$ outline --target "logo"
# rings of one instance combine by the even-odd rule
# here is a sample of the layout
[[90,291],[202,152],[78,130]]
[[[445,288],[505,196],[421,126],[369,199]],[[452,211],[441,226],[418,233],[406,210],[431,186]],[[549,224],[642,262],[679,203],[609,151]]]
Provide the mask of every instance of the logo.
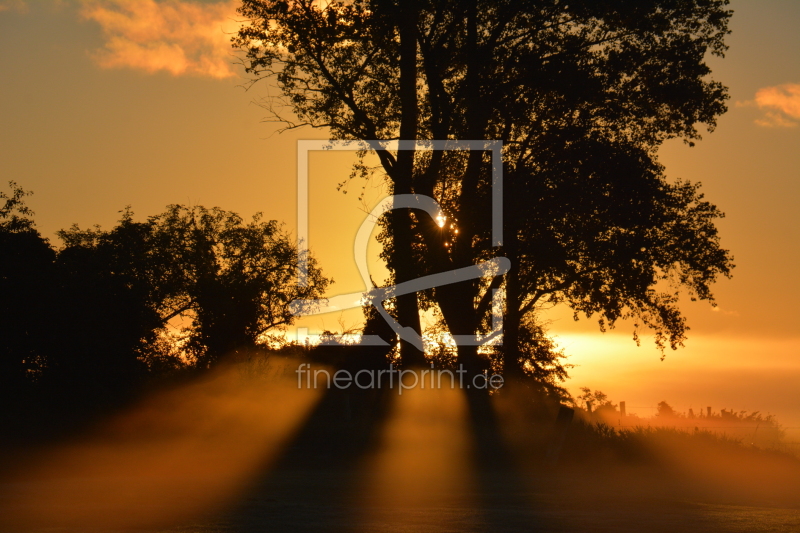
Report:
[[[492,155],[492,246],[502,246],[502,141],[454,141],[450,140],[416,141],[379,140],[367,141],[303,140],[298,142],[298,284],[305,286],[308,281],[308,209],[309,201],[308,152],[315,150],[349,151],[366,150],[453,150],[490,151]],[[392,297],[482,277],[493,277],[505,274],[510,268],[510,261],[504,257],[497,257],[480,263],[446,272],[429,275],[390,286],[377,288],[361,292],[339,295],[320,300],[294,300],[289,307],[294,316],[307,316],[373,305],[400,338],[423,351],[423,339],[412,327],[405,327],[394,319],[385,308],[384,302]],[[357,267],[366,287],[371,285],[367,264],[367,248],[370,235],[380,216],[393,209],[412,208],[426,212],[433,220],[440,220],[444,213],[435,199],[425,195],[404,194],[388,196],[380,202],[365,219],[358,231],[353,246]],[[485,335],[452,335],[454,342],[459,345],[501,344],[502,340],[502,292],[494,289],[492,301],[492,331]],[[362,336],[361,345],[388,345],[379,336]],[[298,340],[319,338],[308,334],[306,328],[298,328]]]

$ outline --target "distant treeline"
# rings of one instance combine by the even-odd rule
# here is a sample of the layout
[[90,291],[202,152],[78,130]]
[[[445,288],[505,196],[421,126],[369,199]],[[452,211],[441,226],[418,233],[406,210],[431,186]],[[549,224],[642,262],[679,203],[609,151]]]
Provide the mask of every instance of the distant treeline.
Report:
[[756,410],[752,412],[727,410],[714,411],[709,407],[696,413],[691,409],[685,413],[678,412],[666,401],[659,402],[654,415],[649,418],[626,412],[620,403],[613,403],[604,392],[583,387],[582,394],[573,400],[574,407],[579,410],[580,418],[590,423],[602,423],[619,430],[632,430],[636,428],[669,428],[694,432],[710,433],[765,447],[774,447],[782,444],[785,436],[785,431],[774,415],[769,414],[765,415]]
[[113,390],[127,387],[145,377],[184,367],[211,368],[227,354],[268,342],[269,336],[292,320],[288,303],[297,298],[320,298],[330,280],[324,277],[312,257],[307,258],[309,271],[307,287],[296,286],[297,248],[278,222],[263,220],[259,213],[247,222],[234,212],[199,206],[171,205],[162,213],[137,222],[128,208],[121,212],[121,220],[111,229],[73,227],[57,232],[61,243],[56,247],[39,233],[24,199],[29,193],[10,181],[10,192],[0,192],[0,387],[11,394],[30,387]]

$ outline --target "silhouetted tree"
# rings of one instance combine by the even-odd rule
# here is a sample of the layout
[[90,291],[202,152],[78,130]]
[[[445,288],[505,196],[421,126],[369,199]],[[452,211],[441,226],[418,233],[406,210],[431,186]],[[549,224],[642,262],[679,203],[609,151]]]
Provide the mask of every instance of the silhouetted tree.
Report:
[[11,190],[10,195],[0,190],[0,388],[12,394],[18,392],[19,387],[39,377],[44,368],[50,340],[48,317],[53,290],[51,283],[54,272],[55,253],[47,242],[36,229],[31,218],[33,213],[24,203],[24,197],[30,195],[13,181],[8,183]]
[[189,208],[173,204],[165,213],[151,218],[156,242],[173,259],[173,277],[179,281],[180,289],[166,317],[181,315],[192,320],[187,347],[193,349],[201,365],[211,364],[227,353],[242,348],[252,347],[263,341],[262,337],[292,323],[293,317],[288,305],[295,299],[316,299],[321,297],[332,280],[324,277],[313,256],[307,258],[308,271],[307,285],[302,287],[297,284],[298,251],[291,237],[283,232],[276,221],[263,221],[260,212],[248,223],[237,214],[216,208],[207,209],[200,206]]
[[59,340],[59,347],[51,352],[49,373],[62,384],[73,387],[87,382],[100,389],[133,384],[147,373],[147,368],[142,356],[155,341],[163,325],[158,309],[161,292],[160,282],[170,283],[170,276],[153,277],[148,259],[152,248],[149,224],[134,222],[126,209],[119,224],[110,231],[104,231],[97,227],[83,231],[77,226],[57,232],[65,246],[58,252],[58,291],[55,310],[57,314],[53,327]]
[[657,416],[665,418],[670,418],[675,417],[678,415],[673,408],[665,401],[660,401],[657,405]]
[[[127,305],[128,323],[119,327],[132,328],[127,336],[118,331],[113,336],[126,340],[138,352],[162,345],[157,340],[171,321],[184,333],[181,340],[185,352],[194,358],[197,365],[207,367],[228,353],[264,342],[263,336],[291,323],[293,318],[288,303],[297,298],[320,298],[330,281],[323,276],[312,256],[308,260],[308,285],[300,288],[296,283],[297,249],[290,237],[281,231],[277,221],[262,221],[260,213],[247,223],[238,214],[217,208],[191,207],[172,205],[164,213],[153,216],[144,222],[133,222],[131,212],[126,209],[119,224],[110,231],[74,227],[59,234],[67,246],[59,255],[60,261],[82,261],[74,270],[77,276],[93,271],[95,263],[101,278],[120,286],[121,293],[102,283],[97,284],[99,297],[108,297],[117,305]],[[159,353],[150,353],[145,358],[159,358]]]
[[586,410],[592,412],[596,415],[612,415],[616,413],[618,405],[611,402],[606,394],[598,390],[593,391],[587,387],[581,387],[582,394],[577,397],[575,404],[581,407],[581,402]]
[[[499,139],[503,141],[505,246],[499,250],[491,240],[491,162],[486,152],[376,152],[395,193],[418,193],[436,198],[445,210],[449,222],[441,229],[426,216],[394,213],[387,224],[388,264],[398,281],[428,273],[453,270],[496,255],[511,257],[513,271],[503,278],[442,286],[431,295],[452,334],[472,334],[486,329],[491,289],[506,289],[504,354],[508,372],[528,365],[521,328],[543,304],[566,303],[577,313],[599,316],[601,329],[626,316],[655,330],[658,345],[679,346],[687,330],[677,305],[677,290],[684,288],[695,298],[713,301],[709,285],[732,268],[728,251],[720,248],[713,222],[722,214],[703,199],[696,184],[668,182],[656,158],[656,150],[665,139],[679,137],[690,143],[699,138],[698,124],[713,129],[717,116],[725,111],[726,89],[708,76],[707,54],[723,55],[730,13],[726,0],[630,0],[558,2],[547,0],[465,0],[417,1],[367,0],[320,2],[312,0],[244,0],[239,12],[250,21],[233,41],[243,52],[247,73],[276,81],[283,95],[267,102],[275,117],[291,126],[327,127],[335,139]],[[398,300],[398,317],[417,316],[417,300]],[[474,347],[459,347],[459,356],[467,365],[480,366]],[[281,106],[296,117],[287,119]]]
[[[127,207],[117,225],[106,231],[97,226],[86,230],[76,226],[57,233],[65,245],[57,252],[37,231],[23,200],[28,193],[11,181],[9,194],[0,190],[0,385],[8,400],[37,380],[46,389],[96,403],[97,398],[113,398],[126,391],[149,373],[192,363],[204,369],[231,352],[263,343],[294,319],[288,305],[297,298],[319,299],[331,280],[323,276],[313,257],[308,257],[308,286],[296,285],[297,248],[276,221],[263,221],[259,213],[248,223],[234,213],[215,208],[171,206],[163,213],[137,223]],[[168,334],[168,327],[183,329],[179,340]]]

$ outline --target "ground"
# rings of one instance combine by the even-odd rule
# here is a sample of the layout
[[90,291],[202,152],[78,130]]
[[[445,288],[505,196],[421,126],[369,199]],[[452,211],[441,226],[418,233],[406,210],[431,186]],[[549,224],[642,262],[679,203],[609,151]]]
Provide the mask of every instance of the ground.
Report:
[[546,411],[535,416],[510,394],[504,402],[449,389],[405,391],[402,395],[367,392],[298,389],[292,373],[278,372],[279,384],[238,371],[228,371],[156,392],[68,438],[32,446],[6,447],[0,465],[0,531],[19,533],[109,533],[382,532],[787,532],[800,532],[800,461],[785,454],[761,451],[726,442],[672,433],[649,440],[622,440],[573,421],[557,459],[545,459],[556,418]]

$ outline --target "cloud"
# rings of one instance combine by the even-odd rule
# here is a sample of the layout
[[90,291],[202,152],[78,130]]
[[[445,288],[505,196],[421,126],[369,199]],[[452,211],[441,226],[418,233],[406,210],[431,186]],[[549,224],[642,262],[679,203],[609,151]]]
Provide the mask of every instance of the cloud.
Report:
[[767,127],[796,127],[800,118],[800,84],[788,83],[776,86],[762,88],[757,91],[753,102],[747,102],[740,105],[754,104],[765,112],[763,118],[756,120],[757,124]]
[[0,12],[7,11],[12,11],[20,13],[27,13],[29,6],[25,0],[0,0]]
[[176,76],[183,75],[203,76],[221,79],[235,75],[232,65],[230,37],[241,26],[236,20],[235,9],[239,2],[235,0],[201,3],[185,0],[135,0],[84,0],[81,14],[85,18],[96,22],[101,26],[105,39],[105,46],[92,55],[102,68],[133,68],[151,73],[166,71]]
[[711,307],[712,312],[719,313],[730,316],[740,316],[739,312],[735,311],[731,311],[726,309],[723,309],[718,305]]

